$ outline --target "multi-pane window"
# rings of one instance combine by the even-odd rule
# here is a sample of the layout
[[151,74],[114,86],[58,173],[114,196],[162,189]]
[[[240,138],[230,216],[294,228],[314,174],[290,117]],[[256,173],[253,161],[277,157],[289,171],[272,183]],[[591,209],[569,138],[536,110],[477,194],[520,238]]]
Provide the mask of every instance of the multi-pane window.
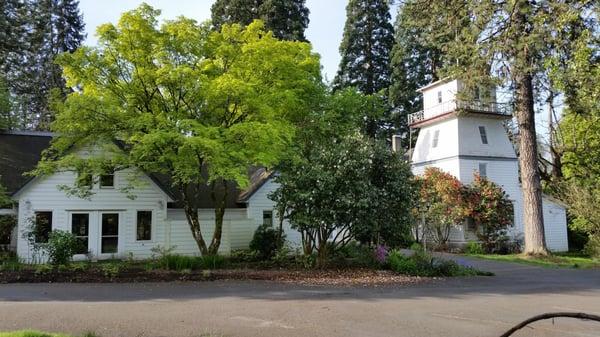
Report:
[[151,240],[152,232],[152,211],[138,211],[137,214],[136,238],[136,240],[141,241],[147,241]]
[[102,213],[101,218],[101,254],[113,254],[118,252],[119,221],[119,213]]
[[487,177],[487,163],[479,163],[479,175],[482,177]]
[[438,103],[442,103],[442,91],[438,91],[437,94],[437,99]]
[[488,144],[488,141],[485,127],[483,126],[479,126],[479,130],[480,136],[482,143],[483,144]]
[[434,133],[432,145],[433,148],[436,148],[438,146],[439,136],[439,130],[435,130]]
[[35,212],[34,237],[36,243],[44,243],[48,242],[49,235],[52,229],[52,211],[41,211],[39,212]]
[[265,210],[264,212],[263,210],[263,225],[269,226],[273,226],[273,211],[269,210]]
[[73,213],[71,220],[71,230],[72,234],[76,236],[77,244],[75,250],[75,254],[88,254],[89,236],[89,213]]

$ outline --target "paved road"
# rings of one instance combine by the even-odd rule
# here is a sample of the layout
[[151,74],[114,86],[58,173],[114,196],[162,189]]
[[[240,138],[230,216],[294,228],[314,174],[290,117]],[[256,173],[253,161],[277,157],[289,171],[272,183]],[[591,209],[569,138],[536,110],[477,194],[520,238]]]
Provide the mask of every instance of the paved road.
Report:
[[[457,278],[404,287],[350,288],[310,287],[261,282],[152,283],[134,284],[24,284],[0,285],[0,331],[28,328],[74,333],[94,331],[104,337],[121,336],[423,336],[497,336],[519,321],[539,313],[553,311],[582,311],[600,315],[600,270],[551,269],[507,263],[465,259],[478,267],[495,272],[496,277]],[[537,323],[515,336],[600,336],[600,324],[566,319],[555,319],[554,324],[550,321]]]

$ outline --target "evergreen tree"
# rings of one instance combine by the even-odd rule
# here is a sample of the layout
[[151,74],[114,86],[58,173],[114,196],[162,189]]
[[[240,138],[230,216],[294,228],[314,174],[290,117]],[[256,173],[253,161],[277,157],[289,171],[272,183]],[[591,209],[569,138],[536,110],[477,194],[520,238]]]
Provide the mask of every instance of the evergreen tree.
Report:
[[238,23],[246,26],[256,19],[260,19],[264,21],[266,29],[272,31],[275,37],[285,40],[294,40],[305,41],[304,32],[308,25],[309,21],[309,11],[305,4],[306,0],[217,0],[211,7],[211,16],[213,26],[218,30],[223,24],[230,23]]
[[391,22],[388,0],[351,0],[346,7],[347,15],[343,38],[340,47],[341,60],[338,71],[333,83],[336,89],[350,86],[355,87],[364,94],[370,95],[388,87],[390,80],[390,54],[393,44],[393,27]]
[[10,56],[4,64],[4,68],[12,102],[12,114],[16,119],[16,128],[48,129],[55,116],[49,107],[50,97],[54,95],[64,99],[68,91],[63,80],[61,68],[54,63],[55,57],[61,53],[74,51],[81,43],[85,37],[83,33],[84,26],[82,17],[78,8],[78,0],[28,0],[23,2],[15,1],[16,5],[6,6],[8,14],[4,16],[12,19],[16,26],[12,28],[11,36],[19,36],[10,41],[11,49]]
[[[341,60],[337,74],[332,84],[335,90],[348,87],[354,87],[364,94],[369,95],[377,94],[381,91],[387,89],[390,83],[390,54],[394,40],[388,0],[351,0],[346,7],[347,15],[342,42],[340,46]],[[366,112],[366,132],[368,136],[374,138],[389,118],[389,108],[386,108],[386,114],[377,118],[370,112]]]
[[306,0],[264,0],[259,9],[260,17],[265,23],[266,28],[272,31],[277,38],[288,40],[306,41],[304,30],[308,27],[309,19],[309,11],[305,4]]
[[[394,113],[392,123],[396,134],[402,136],[402,147],[409,147],[409,130],[407,120],[409,114],[419,111],[423,108],[421,94],[416,90],[439,79],[441,70],[446,60],[445,55],[440,46],[452,39],[459,30],[468,25],[468,15],[463,16],[461,20],[445,20],[445,16],[433,21],[431,17],[424,17],[422,8],[418,0],[408,0],[399,7],[394,27],[395,33],[395,40],[391,55],[391,82],[389,90],[390,103],[394,109]],[[414,136],[412,141],[417,140]]]

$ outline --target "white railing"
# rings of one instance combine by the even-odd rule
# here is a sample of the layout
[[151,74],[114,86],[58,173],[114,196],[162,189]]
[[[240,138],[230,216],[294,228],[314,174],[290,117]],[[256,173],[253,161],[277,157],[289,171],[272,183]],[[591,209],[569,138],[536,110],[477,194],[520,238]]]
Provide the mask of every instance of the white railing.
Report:
[[467,111],[510,116],[511,113],[508,105],[504,103],[460,100],[450,100],[420,111],[408,115],[408,124],[411,125],[436,117],[440,115],[458,110],[463,110]]

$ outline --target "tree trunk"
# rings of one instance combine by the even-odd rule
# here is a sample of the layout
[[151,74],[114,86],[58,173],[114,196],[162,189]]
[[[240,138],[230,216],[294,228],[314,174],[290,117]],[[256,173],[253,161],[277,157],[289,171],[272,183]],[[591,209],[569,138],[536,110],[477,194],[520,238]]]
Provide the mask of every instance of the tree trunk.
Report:
[[[212,240],[208,250],[208,255],[217,255],[220,246],[222,235],[223,224],[224,216],[226,208],[227,188],[227,183],[225,180],[221,180],[221,185],[213,182],[211,186],[211,196],[214,204],[215,210],[215,227]],[[223,190],[219,191],[220,187]]]
[[200,224],[198,216],[198,208],[191,206],[185,192],[184,195],[183,201],[184,205],[184,211],[194,239],[202,255],[207,255],[208,251],[207,247],[202,235],[201,230]]
[[542,202],[542,193],[540,179],[540,175],[538,169],[538,155],[535,124],[533,92],[532,75],[528,73],[517,73],[515,76],[516,94],[516,115],[519,131],[519,159],[523,198],[524,218],[524,230],[525,248],[524,253],[536,255],[541,254],[546,256],[548,252],[546,246],[544,228]]

